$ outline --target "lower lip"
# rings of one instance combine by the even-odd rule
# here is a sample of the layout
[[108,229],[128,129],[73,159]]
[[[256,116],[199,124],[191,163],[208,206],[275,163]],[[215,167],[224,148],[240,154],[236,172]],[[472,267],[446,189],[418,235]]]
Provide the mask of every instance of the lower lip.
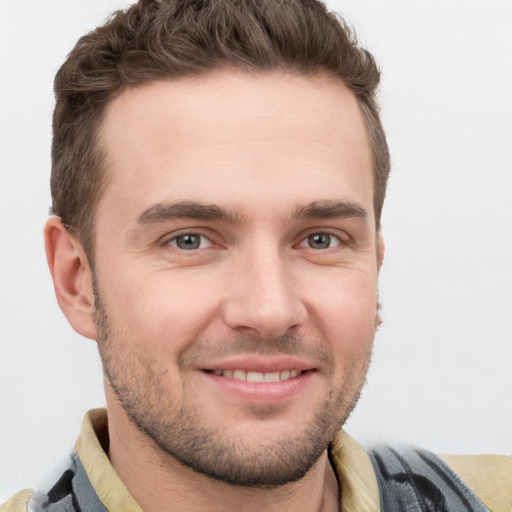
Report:
[[207,372],[200,372],[222,391],[233,395],[246,401],[257,403],[263,403],[267,404],[280,402],[300,393],[311,379],[315,371],[310,369],[300,374],[293,378],[277,382],[270,382],[256,383],[220,376]]

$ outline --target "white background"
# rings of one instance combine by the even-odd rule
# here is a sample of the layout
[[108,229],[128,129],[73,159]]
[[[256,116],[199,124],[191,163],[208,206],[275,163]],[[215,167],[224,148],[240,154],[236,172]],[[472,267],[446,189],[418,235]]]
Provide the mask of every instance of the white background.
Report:
[[[330,3],[354,24],[364,44],[374,52],[384,70],[380,97],[394,165],[382,225],[388,248],[380,282],[384,323],[377,337],[374,361],[362,399],[346,429],[360,441],[404,441],[447,453],[512,452],[512,0],[391,0],[341,0]],[[0,499],[24,487],[32,487],[71,451],[84,411],[103,404],[101,371],[94,343],[79,337],[69,326],[56,305],[43,251],[42,228],[49,204],[50,140],[53,76],[78,37],[101,22],[109,12],[127,4],[120,0],[0,0],[0,269]]]

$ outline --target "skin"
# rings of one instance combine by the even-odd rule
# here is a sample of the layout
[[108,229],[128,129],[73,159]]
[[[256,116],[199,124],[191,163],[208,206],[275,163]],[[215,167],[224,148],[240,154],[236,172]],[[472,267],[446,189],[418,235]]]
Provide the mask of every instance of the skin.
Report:
[[[96,215],[95,275],[91,271],[80,242],[63,228],[58,218],[52,217],[46,225],[46,248],[59,304],[77,332],[97,341],[104,366],[110,441],[109,458],[127,487],[144,511],[160,510],[171,502],[179,510],[241,510],[292,510],[315,511],[339,510],[338,486],[327,457],[327,447],[352,410],[364,383],[377,323],[377,280],[384,247],[375,227],[371,157],[364,122],[353,94],[336,79],[275,73],[255,76],[225,69],[202,77],[152,83],[123,92],[108,105],[99,135],[107,156],[109,180]],[[224,367],[268,372],[287,367],[305,370],[297,378],[277,383],[248,385],[210,372]],[[227,455],[225,467],[215,477],[183,460],[172,449],[183,449],[189,431],[203,459],[213,452],[213,463]],[[306,451],[310,460],[300,474],[278,483],[267,474],[291,472]],[[234,485],[234,476],[219,475],[235,466],[246,483]],[[314,450],[307,448],[313,438]]]

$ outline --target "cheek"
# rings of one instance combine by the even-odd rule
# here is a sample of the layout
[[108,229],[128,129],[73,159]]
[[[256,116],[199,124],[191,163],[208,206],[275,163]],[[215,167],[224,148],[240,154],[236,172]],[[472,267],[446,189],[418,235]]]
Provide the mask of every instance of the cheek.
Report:
[[[107,296],[102,295],[111,323],[122,327],[123,331],[129,333],[133,341],[150,345],[161,345],[162,350],[181,350],[194,341],[211,319],[217,307],[218,297],[209,286],[199,287],[201,282],[209,282],[202,279],[192,279],[189,272],[158,271],[139,275],[135,272],[111,274],[101,288],[108,291]],[[122,288],[116,284],[122,282]]]
[[375,332],[377,309],[377,293],[376,278],[360,272],[338,278],[332,279],[329,284],[323,288],[323,293],[317,293],[318,299],[310,308],[314,322],[321,330],[320,336],[328,341],[334,351],[339,353],[343,357],[349,354],[360,355],[366,354],[371,348]]

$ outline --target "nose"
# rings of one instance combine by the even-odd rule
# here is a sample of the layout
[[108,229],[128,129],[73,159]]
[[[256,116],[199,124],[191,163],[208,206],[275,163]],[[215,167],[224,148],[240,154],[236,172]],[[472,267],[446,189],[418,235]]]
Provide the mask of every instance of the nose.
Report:
[[231,269],[230,284],[224,303],[224,319],[230,328],[242,333],[258,335],[263,338],[269,339],[285,334],[289,331],[304,324],[307,317],[307,307],[300,297],[299,283],[294,279],[292,270],[276,249],[255,252],[242,258],[238,265]]

